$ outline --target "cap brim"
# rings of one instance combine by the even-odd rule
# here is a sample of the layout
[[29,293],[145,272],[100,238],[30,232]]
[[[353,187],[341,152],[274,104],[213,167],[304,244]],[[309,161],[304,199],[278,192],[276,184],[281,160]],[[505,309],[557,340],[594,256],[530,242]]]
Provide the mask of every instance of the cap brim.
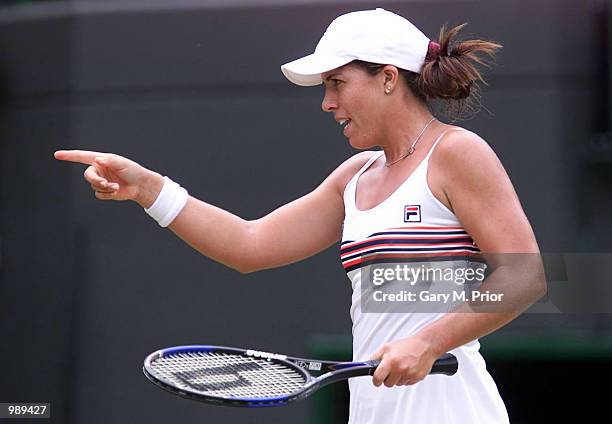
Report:
[[288,80],[295,84],[302,86],[312,86],[322,84],[321,74],[347,64],[353,60],[353,58],[339,57],[314,53],[309,55],[285,64],[281,66],[281,70]]

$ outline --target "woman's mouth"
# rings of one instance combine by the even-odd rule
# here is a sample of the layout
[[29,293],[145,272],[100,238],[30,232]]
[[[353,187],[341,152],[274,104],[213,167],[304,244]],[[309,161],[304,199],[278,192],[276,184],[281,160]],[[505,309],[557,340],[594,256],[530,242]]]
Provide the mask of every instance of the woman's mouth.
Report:
[[349,128],[351,125],[351,119],[344,119],[338,122],[343,128],[343,132],[346,137],[347,133],[347,132]]

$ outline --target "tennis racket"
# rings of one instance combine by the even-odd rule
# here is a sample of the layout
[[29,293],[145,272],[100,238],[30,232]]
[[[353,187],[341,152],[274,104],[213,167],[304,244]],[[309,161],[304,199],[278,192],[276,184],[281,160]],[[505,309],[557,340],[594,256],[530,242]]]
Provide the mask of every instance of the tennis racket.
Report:
[[[318,389],[332,383],[354,377],[372,375],[380,361],[374,360],[362,362],[339,362],[291,357],[284,355],[253,350],[215,346],[196,345],[172,347],[159,350],[149,355],[144,361],[143,372],[148,379],[158,386],[174,394],[187,398],[217,405],[243,407],[264,407],[281,406],[296,400],[303,399]],[[459,367],[455,355],[448,353],[433,363],[431,374],[454,375]]]

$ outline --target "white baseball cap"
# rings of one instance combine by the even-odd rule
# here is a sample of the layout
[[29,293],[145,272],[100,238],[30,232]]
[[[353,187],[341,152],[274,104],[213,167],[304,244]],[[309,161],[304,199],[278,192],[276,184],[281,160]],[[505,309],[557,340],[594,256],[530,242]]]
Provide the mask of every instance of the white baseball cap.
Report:
[[430,40],[417,28],[405,18],[381,8],[373,10],[351,12],[337,17],[329,26],[317,45],[314,53],[282,65],[281,70],[290,81],[300,86],[314,86],[322,83],[320,74],[347,64],[354,60],[360,60],[380,64],[390,64],[419,74],[427,54]]

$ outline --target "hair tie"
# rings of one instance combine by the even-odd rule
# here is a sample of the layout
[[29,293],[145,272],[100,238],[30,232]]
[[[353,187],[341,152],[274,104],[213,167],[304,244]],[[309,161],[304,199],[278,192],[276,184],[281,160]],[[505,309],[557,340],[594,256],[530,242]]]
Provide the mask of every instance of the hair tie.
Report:
[[437,59],[440,55],[440,46],[441,45],[436,42],[432,41],[430,41],[428,47],[428,51],[426,56],[426,60],[433,60]]

